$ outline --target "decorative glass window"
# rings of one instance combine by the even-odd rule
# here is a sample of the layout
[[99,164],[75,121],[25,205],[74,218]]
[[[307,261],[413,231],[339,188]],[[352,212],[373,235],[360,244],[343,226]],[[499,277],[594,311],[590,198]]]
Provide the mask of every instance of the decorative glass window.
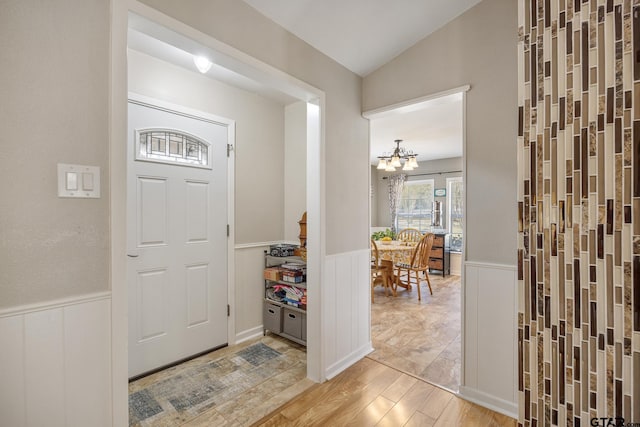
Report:
[[136,160],[140,160],[199,167],[211,169],[210,152],[208,143],[192,135],[176,130],[170,130],[154,129],[152,130],[146,130],[136,131],[137,141]]

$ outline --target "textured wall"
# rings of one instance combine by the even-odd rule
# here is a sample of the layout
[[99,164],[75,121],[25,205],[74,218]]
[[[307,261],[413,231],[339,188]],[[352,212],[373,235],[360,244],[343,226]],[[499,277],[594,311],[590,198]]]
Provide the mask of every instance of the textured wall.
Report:
[[[109,289],[109,165],[108,161],[109,135],[109,2],[101,0],[63,0],[52,2],[17,0],[1,0],[0,6],[0,178],[0,309],[104,291]],[[97,199],[72,199],[57,197],[57,162],[101,167],[101,197]]]
[[640,422],[640,216],[640,104],[640,66],[634,64],[634,53],[640,46],[639,0],[519,0],[519,131],[518,135],[519,173],[519,254],[518,258],[519,298],[519,376],[520,422],[524,425],[590,425],[592,417],[624,417],[627,422]]

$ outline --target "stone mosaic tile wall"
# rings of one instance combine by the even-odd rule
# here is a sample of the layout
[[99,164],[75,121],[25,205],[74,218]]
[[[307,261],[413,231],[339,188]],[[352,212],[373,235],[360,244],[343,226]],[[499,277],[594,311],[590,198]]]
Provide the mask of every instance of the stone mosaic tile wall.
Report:
[[519,182],[519,251],[518,256],[519,302],[518,348],[519,364],[519,423],[525,426],[558,425],[592,425],[592,417],[624,417],[626,422],[640,422],[640,0],[519,0],[519,117],[518,142]]

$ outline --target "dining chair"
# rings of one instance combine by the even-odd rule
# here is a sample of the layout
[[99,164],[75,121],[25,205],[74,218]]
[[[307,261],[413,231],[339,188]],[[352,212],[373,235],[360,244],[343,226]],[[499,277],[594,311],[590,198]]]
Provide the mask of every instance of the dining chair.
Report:
[[[433,294],[428,272],[429,266],[429,258],[435,235],[432,233],[428,233],[423,236],[414,249],[409,263],[396,263],[394,267],[395,280],[393,290],[395,294],[400,283],[410,289],[413,282],[417,286],[418,300],[421,300],[420,277],[422,273],[425,277],[431,294]],[[412,273],[416,277],[412,278]],[[401,280],[405,278],[406,281]]]
[[419,242],[423,235],[418,229],[412,228],[407,228],[400,231],[396,236],[396,240],[404,242]]
[[381,260],[377,246],[374,240],[371,240],[371,291],[371,302],[374,303],[374,289],[376,285],[382,285],[385,289],[385,295],[389,296],[389,288],[393,289],[390,276],[392,268],[391,269]]

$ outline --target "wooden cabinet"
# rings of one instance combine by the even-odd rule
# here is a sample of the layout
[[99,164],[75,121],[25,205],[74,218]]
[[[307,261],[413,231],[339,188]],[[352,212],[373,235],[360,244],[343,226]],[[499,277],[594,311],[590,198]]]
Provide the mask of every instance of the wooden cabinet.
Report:
[[435,237],[430,255],[429,268],[430,272],[433,270],[437,270],[441,272],[443,276],[450,274],[450,257],[449,234],[443,233],[435,233]]

